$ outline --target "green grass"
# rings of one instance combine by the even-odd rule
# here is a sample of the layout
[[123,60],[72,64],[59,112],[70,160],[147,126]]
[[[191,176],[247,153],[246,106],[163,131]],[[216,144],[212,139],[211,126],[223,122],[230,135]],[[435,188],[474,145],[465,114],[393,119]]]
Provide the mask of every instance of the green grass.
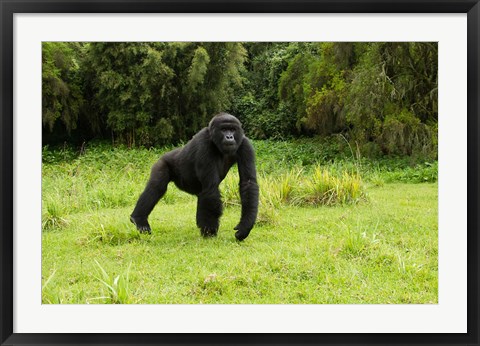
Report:
[[[95,147],[79,158],[70,151],[44,151],[43,183],[42,281],[42,303],[84,304],[113,303],[150,304],[250,303],[257,304],[396,304],[400,303],[433,304],[438,303],[438,187],[436,182],[418,184],[416,179],[402,179],[410,174],[423,174],[419,167],[403,166],[391,169],[398,175],[390,177],[382,162],[360,163],[341,160],[328,164],[319,160],[304,166],[296,163],[274,166],[267,163],[274,159],[272,152],[257,148],[261,201],[258,221],[250,236],[242,243],[235,241],[233,227],[238,223],[240,212],[235,171],[229,173],[222,186],[225,208],[218,237],[204,240],[195,225],[196,198],[179,191],[171,184],[165,198],[161,200],[150,216],[152,235],[139,234],[127,219],[148,177],[150,167],[163,150],[154,150]],[[363,197],[350,201],[340,198],[334,203],[325,203],[322,199],[299,202],[301,196],[312,196],[311,184],[321,185],[331,181],[352,191],[361,191]]]

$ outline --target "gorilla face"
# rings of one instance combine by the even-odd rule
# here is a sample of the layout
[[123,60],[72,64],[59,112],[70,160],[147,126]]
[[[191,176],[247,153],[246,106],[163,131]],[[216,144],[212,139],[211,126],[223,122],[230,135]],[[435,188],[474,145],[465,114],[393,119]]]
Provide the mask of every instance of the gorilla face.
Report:
[[225,155],[233,155],[241,144],[244,137],[244,133],[241,127],[241,123],[234,117],[230,115],[225,113],[221,113],[212,119],[209,125],[209,130],[213,141],[221,153]]

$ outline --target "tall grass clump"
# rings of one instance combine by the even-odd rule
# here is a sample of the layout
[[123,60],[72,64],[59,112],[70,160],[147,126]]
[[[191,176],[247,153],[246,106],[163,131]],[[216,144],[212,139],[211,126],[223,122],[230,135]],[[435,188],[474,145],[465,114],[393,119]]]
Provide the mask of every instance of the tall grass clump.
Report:
[[[276,220],[277,210],[283,206],[294,205],[325,205],[329,206],[347,204],[354,204],[366,199],[365,187],[358,171],[332,171],[317,165],[309,172],[300,167],[295,167],[276,176],[264,174],[259,174],[260,201],[258,222],[263,223],[271,223],[271,220]],[[240,198],[238,190],[238,174],[228,174],[221,186],[223,202],[224,206],[240,206]]]
[[257,218],[257,223],[260,225],[274,225],[278,219],[278,210],[281,206],[280,192],[277,181],[266,176],[261,176],[259,180],[259,210]]
[[355,204],[366,197],[361,177],[358,172],[352,173],[345,171],[340,175],[335,175],[318,165],[314,169],[312,174],[306,178],[304,182],[300,186],[297,198],[300,204],[317,205]]
[[285,173],[280,175],[277,179],[275,179],[274,183],[278,190],[278,198],[281,203],[286,204],[290,204],[294,201],[296,189],[297,189],[300,182],[301,182],[302,178],[303,168],[294,168],[289,170]]
[[63,208],[59,204],[54,201],[49,201],[45,203],[45,210],[42,214],[42,230],[47,230],[58,229],[63,227],[67,225],[67,221],[64,217],[65,212]]
[[222,198],[223,205],[226,207],[231,206],[239,206],[240,204],[239,181],[239,179],[236,167],[230,171],[222,182],[220,187]]

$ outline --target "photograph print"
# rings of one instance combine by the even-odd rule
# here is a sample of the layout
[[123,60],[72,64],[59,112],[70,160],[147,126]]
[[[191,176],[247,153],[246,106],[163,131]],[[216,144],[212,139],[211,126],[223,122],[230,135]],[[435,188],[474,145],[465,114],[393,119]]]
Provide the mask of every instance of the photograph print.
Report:
[[45,42],[42,46],[42,304],[438,304],[438,43],[430,42]]

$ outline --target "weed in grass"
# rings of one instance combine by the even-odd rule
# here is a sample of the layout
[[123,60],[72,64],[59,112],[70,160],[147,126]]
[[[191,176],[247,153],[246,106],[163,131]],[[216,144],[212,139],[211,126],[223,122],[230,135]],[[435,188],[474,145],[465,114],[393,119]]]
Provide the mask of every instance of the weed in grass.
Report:
[[369,245],[369,241],[366,238],[365,233],[361,233],[354,230],[350,230],[345,240],[344,246],[341,251],[342,255],[352,258],[355,257],[360,257],[367,253],[367,249]]
[[58,293],[53,288],[51,284],[51,282],[54,276],[55,276],[56,270],[53,270],[52,274],[46,279],[42,286],[42,303],[47,304],[62,304],[62,300]]
[[107,290],[109,296],[104,296],[95,298],[95,300],[100,300],[104,299],[106,303],[119,304],[127,304],[132,302],[131,294],[129,290],[129,274],[131,263],[128,267],[125,273],[115,276],[109,275],[103,267],[95,259],[95,262],[98,268],[96,277],[103,285]]
[[46,211],[42,215],[42,230],[49,230],[62,228],[68,224],[68,221],[63,216],[65,211],[56,202],[52,201],[48,201],[46,204]]

